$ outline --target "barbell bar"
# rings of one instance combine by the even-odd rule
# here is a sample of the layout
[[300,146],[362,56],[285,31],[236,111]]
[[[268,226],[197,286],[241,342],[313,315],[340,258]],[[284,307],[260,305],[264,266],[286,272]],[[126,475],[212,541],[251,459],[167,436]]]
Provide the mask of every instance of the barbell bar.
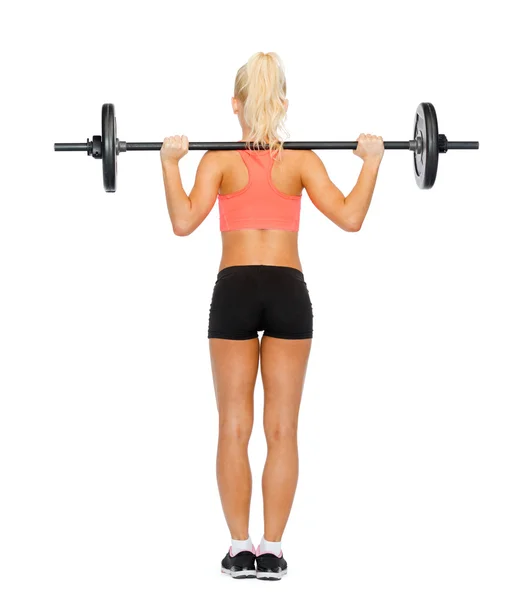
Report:
[[[431,103],[421,103],[415,113],[413,141],[384,142],[384,149],[389,150],[408,150],[413,152],[415,180],[421,189],[430,189],[434,185],[437,174],[439,154],[452,150],[479,150],[479,142],[467,141],[449,142],[444,134],[438,134],[438,123],[435,109]],[[117,139],[117,127],[114,104],[104,104],[102,108],[102,136],[96,136],[84,143],[54,143],[54,150],[60,152],[86,152],[90,156],[102,160],[104,189],[108,192],[116,192],[117,170],[117,156],[121,153],[132,151],[160,151],[163,142],[127,142]],[[358,141],[292,141],[284,143],[284,148],[296,150],[356,150]],[[228,150],[243,150],[248,148],[247,142],[189,142],[189,150],[203,151]],[[265,150],[270,147],[262,144],[259,149]]]

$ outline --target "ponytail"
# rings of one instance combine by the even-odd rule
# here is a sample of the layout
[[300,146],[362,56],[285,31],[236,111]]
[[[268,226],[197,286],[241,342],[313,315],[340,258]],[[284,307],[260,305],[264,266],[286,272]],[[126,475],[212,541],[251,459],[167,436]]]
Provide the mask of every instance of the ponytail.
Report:
[[251,131],[250,135],[249,146],[258,149],[261,144],[269,144],[271,153],[281,150],[283,143],[280,139],[280,133],[288,135],[284,125],[286,114],[284,103],[286,96],[286,82],[283,65],[279,56],[272,52],[265,54],[260,52],[253,55],[239,70],[236,77],[234,96],[244,104],[244,118]]

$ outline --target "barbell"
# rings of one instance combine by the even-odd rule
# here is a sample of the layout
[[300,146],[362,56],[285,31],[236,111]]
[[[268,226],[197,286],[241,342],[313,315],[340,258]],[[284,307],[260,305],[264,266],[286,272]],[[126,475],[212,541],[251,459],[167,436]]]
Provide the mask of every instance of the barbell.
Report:
[[[389,150],[408,150],[413,152],[415,180],[421,189],[430,189],[434,185],[437,175],[439,154],[452,150],[479,150],[479,142],[449,142],[446,136],[438,133],[438,123],[435,108],[431,103],[420,103],[415,114],[413,140],[398,142],[384,142],[384,149]],[[117,158],[120,153],[131,151],[160,151],[163,142],[126,142],[118,139],[114,104],[102,104],[102,136],[96,136],[84,143],[54,143],[54,150],[62,152],[79,151],[102,161],[104,188],[106,192],[116,192]],[[309,141],[301,142],[284,142],[284,148],[296,150],[356,150],[357,141]],[[247,142],[189,142],[189,150],[242,150],[248,148]],[[259,149],[265,150],[270,147],[262,144]]]

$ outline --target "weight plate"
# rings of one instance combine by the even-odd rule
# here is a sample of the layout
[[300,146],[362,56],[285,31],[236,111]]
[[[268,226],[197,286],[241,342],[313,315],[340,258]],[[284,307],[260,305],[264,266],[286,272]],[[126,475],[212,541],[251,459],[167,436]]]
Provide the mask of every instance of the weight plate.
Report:
[[104,104],[102,108],[102,157],[103,179],[104,187],[106,192],[116,192],[117,152],[115,108],[113,104]]
[[434,185],[436,178],[438,166],[438,125],[436,113],[434,107],[431,103],[421,103],[416,110],[414,129],[414,140],[418,141],[418,150],[414,152],[414,164],[415,176],[417,184],[421,189],[430,189]]

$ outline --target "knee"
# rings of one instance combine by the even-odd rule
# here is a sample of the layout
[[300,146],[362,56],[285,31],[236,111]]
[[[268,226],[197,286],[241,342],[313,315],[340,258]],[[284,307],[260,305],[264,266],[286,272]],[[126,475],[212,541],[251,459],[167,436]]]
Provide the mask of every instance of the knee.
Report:
[[266,439],[268,445],[292,442],[296,442],[297,436],[297,427],[296,423],[279,423],[265,424],[264,428]]
[[248,444],[251,434],[253,425],[253,421],[249,419],[236,419],[225,419],[220,421],[219,426],[219,440],[233,442],[243,444]]

